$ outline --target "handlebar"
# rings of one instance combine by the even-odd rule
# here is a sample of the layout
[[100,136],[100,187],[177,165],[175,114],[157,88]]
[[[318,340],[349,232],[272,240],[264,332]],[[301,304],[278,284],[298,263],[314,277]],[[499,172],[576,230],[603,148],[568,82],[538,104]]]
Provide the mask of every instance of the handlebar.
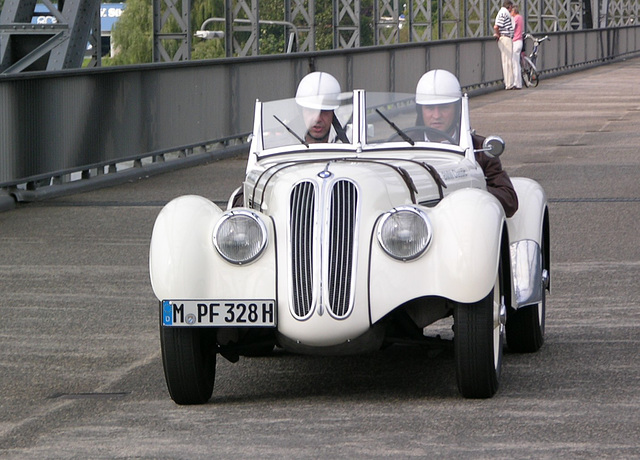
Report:
[[535,42],[534,43],[538,44],[546,40],[550,40],[550,39],[547,34],[544,37],[538,38],[530,34],[525,34],[524,38],[526,39],[528,38]]

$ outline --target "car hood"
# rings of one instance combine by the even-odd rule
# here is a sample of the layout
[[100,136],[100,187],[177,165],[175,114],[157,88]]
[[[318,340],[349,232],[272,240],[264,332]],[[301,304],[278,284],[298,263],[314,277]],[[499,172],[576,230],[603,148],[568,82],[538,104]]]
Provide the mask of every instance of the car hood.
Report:
[[[469,186],[473,176],[470,172],[470,166],[466,160],[453,159],[429,161],[412,159],[348,158],[350,159],[330,159],[284,162],[250,171],[245,182],[245,195],[250,207],[267,213],[274,212],[276,204],[289,195],[294,186],[301,182],[310,182],[319,192],[336,182],[345,180],[355,184],[360,196],[373,203],[382,211],[401,205],[409,204],[434,205],[448,193],[463,186]],[[288,204],[287,199],[281,204]]]

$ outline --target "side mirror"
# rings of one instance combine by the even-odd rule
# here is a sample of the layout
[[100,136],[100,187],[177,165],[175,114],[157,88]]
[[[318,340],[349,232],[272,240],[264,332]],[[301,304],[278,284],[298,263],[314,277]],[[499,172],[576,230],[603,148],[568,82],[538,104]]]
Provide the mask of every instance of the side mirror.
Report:
[[495,158],[500,156],[504,152],[505,146],[503,139],[498,136],[488,136],[483,143],[483,147],[480,151],[484,152],[490,157]]

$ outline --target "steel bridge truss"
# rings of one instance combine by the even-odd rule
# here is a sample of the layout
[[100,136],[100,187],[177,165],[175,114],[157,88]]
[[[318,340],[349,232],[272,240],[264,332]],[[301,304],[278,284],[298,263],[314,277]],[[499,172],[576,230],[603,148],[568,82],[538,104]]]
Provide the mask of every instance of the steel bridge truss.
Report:
[[[88,42],[92,47],[91,59],[88,66],[99,66],[101,57],[100,51],[100,4],[98,0],[61,0],[55,3],[49,0],[6,0],[0,15],[0,74],[15,74],[24,71],[49,70],[58,70],[81,67],[83,62]],[[38,1],[48,10],[48,16],[55,18],[55,23],[42,23],[36,19],[42,16],[34,10]]]
[[[320,30],[332,27],[332,49],[356,48],[368,44],[379,45],[463,38],[474,38],[491,35],[493,22],[503,0],[284,0],[284,18],[264,18],[260,16],[259,0],[225,0],[225,18],[214,18],[224,23],[225,52],[227,57],[259,55],[261,27],[266,24],[277,24],[284,28],[284,36],[289,38],[288,51],[316,51]],[[15,73],[27,70],[55,70],[82,66],[87,41],[98,51],[100,37],[99,0],[58,0],[55,4],[50,0],[6,0],[0,16],[0,73]],[[636,24],[640,13],[640,0],[514,0],[525,19],[527,33],[536,33],[622,26]],[[153,0],[153,58],[155,62],[190,60],[192,47],[191,0]],[[57,20],[56,24],[33,24],[35,6],[38,1],[46,6]],[[317,22],[319,17],[328,17],[325,10],[331,7],[331,24]],[[92,66],[100,65],[100,53],[96,52],[91,61]],[[374,36],[363,44],[363,27]]]
[[[494,18],[503,0],[330,0],[332,7],[333,50],[361,47],[362,27],[373,28],[373,45],[379,45],[463,38],[473,38],[491,35]],[[246,56],[259,54],[260,26],[266,23],[273,23],[275,19],[285,27],[285,35],[294,37],[295,47],[287,47],[298,51],[315,51],[319,29],[329,25],[316,22],[318,7],[330,3],[322,0],[284,0],[284,18],[265,18],[260,17],[259,0],[225,0],[226,13],[225,22],[226,56]],[[640,0],[515,0],[525,20],[527,33],[540,33],[602,27],[621,26],[636,23],[640,11]],[[168,18],[170,12],[176,20],[183,17],[183,32],[171,37],[186,46],[190,39],[188,12],[183,11],[188,0],[154,0],[154,17]],[[154,54],[160,60],[172,60],[187,59],[189,47],[172,47],[182,51],[173,55],[162,49],[162,40],[168,37],[161,32],[165,24],[161,21],[155,23]]]

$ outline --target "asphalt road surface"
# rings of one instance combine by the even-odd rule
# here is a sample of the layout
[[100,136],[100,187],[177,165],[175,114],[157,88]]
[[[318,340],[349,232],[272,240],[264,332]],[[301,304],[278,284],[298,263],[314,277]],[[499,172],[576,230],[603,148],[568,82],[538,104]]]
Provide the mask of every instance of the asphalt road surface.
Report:
[[505,354],[500,391],[490,400],[465,400],[457,393],[452,348],[418,348],[397,346],[366,356],[329,358],[307,357],[281,353],[269,358],[246,358],[234,365],[219,358],[215,391],[209,404],[195,407],[176,406],[167,394],[160,355],[157,306],[148,277],[148,247],[154,219],[166,201],[183,194],[200,194],[222,203],[242,179],[245,158],[224,160],[105,189],[24,206],[0,214],[0,458],[485,458],[489,459],[540,458],[618,459],[640,458],[640,236],[640,58],[546,80],[536,89],[497,92],[471,99],[472,123],[481,134],[500,134],[508,145],[502,161],[510,174],[539,180],[550,198],[552,245],[552,292],[548,299],[546,342],[538,354]]

